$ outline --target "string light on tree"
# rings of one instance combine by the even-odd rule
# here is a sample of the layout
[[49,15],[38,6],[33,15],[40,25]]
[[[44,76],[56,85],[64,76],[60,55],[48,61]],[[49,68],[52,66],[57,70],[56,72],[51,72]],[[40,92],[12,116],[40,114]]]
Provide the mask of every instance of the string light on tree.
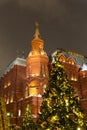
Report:
[[49,81],[47,87],[46,86],[45,92],[43,96],[43,102],[41,106],[41,114],[39,116],[38,121],[39,125],[39,129],[37,130],[58,130],[87,130],[87,120],[85,116],[80,107],[77,94],[76,94],[74,89],[72,87],[70,82],[67,78],[67,76],[62,65],[60,63],[57,56],[56,54],[54,62],[52,64],[52,69],[49,77]]
[[78,125],[77,130],[85,130],[85,129],[79,126]]

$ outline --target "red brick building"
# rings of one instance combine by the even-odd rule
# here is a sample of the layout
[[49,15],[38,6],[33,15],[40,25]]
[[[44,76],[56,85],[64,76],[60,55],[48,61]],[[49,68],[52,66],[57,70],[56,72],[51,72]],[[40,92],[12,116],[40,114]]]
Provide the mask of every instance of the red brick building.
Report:
[[25,85],[26,69],[25,59],[17,58],[12,62],[13,63],[9,65],[4,74],[1,78],[0,81],[0,94],[3,98],[4,96],[4,98],[6,102],[7,111],[8,113],[7,112],[8,116],[12,117],[11,118],[11,123],[17,123],[17,118],[20,110],[18,108],[18,104],[19,100],[23,98],[24,96],[24,89]]
[[10,65],[9,66],[3,76],[0,81],[0,93],[3,98],[4,96],[7,106],[8,115],[11,117],[11,123],[20,124],[21,120],[24,115],[27,104],[30,104],[31,109],[34,120],[36,120],[39,112],[40,110],[40,106],[42,102],[42,96],[44,92],[44,90],[48,81],[49,75],[48,67],[49,63],[49,59],[45,51],[43,50],[44,46],[44,42],[40,37],[39,29],[37,24],[36,30],[34,36],[34,38],[31,43],[32,46],[31,51],[26,59],[18,58]]
[[[34,120],[36,119],[40,110],[40,106],[42,102],[42,96],[47,83],[49,78],[49,65],[51,62],[48,57],[46,53],[43,48],[44,48],[44,42],[40,37],[40,35],[38,27],[37,26],[35,33],[34,38],[31,43],[32,48],[31,49],[27,58],[26,59],[20,58],[16,58],[7,68],[3,76],[1,77],[0,82],[0,95],[5,98],[8,113],[7,113],[11,118],[11,123],[18,124],[20,124],[22,118],[25,112],[25,107],[26,109],[27,104],[30,104],[32,113]],[[64,67],[68,77],[71,80],[72,84],[72,85],[75,89],[80,99],[83,109],[87,112],[87,67],[86,62],[87,64],[87,60],[84,56],[74,52],[70,51],[65,51],[61,49],[57,49],[52,55],[52,63],[54,60],[54,56],[57,52],[58,53],[58,57]]]

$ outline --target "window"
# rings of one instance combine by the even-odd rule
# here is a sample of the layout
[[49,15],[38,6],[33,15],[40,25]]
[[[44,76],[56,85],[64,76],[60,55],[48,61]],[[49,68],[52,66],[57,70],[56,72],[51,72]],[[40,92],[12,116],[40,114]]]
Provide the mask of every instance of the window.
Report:
[[67,60],[68,63],[74,65],[75,63],[74,59],[71,57],[70,56]]
[[12,104],[13,100],[13,93],[14,95],[13,91],[10,98],[10,101]]
[[33,96],[39,95],[38,94],[37,88],[29,88],[29,94]]
[[7,104],[9,104],[9,98],[7,98],[6,103]]
[[63,55],[62,55],[59,57],[59,61],[62,62],[66,62],[66,57]]
[[7,96],[6,104],[9,104],[9,92]]
[[19,109],[18,112],[18,117],[22,116],[21,115],[21,109]]

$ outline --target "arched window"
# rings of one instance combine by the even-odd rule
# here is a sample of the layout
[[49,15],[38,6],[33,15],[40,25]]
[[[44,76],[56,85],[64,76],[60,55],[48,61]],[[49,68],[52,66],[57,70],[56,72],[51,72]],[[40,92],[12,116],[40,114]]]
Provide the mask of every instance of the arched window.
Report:
[[31,81],[29,85],[29,96],[37,96],[39,93],[38,86],[39,88],[40,84],[39,80],[35,79]]
[[68,63],[74,65],[75,65],[75,60],[71,57],[70,56],[67,60]]
[[59,61],[62,62],[66,62],[66,57],[64,55],[60,55],[62,56],[59,56]]

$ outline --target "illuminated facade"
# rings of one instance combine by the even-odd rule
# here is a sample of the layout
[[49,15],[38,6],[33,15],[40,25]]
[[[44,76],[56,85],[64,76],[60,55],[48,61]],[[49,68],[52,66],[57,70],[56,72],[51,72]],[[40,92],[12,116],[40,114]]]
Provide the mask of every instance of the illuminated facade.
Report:
[[82,107],[85,111],[87,114],[87,57],[84,56],[75,52],[70,51],[66,51],[62,49],[57,49],[52,55],[52,61],[53,63],[55,54],[58,54],[58,58],[60,61],[62,65],[63,65],[67,75],[67,78],[71,81],[72,85],[76,92],[79,97],[80,102]]
[[18,122],[18,118],[19,118],[21,113],[23,109],[20,109],[18,105],[21,100],[22,100],[24,96],[25,80],[26,82],[25,76],[26,78],[26,63],[25,65],[26,60],[21,58],[16,58],[8,67],[5,71],[4,75],[1,77],[0,82],[0,94],[3,98],[4,97],[6,104],[7,112],[9,113],[7,113],[10,118],[11,116],[11,123],[17,124]]
[[36,30],[34,35],[34,39],[32,40],[31,45],[32,46],[31,51],[26,59],[18,58],[8,67],[5,73],[1,79],[0,85],[1,83],[0,94],[5,98],[8,114],[11,118],[11,123],[18,124],[20,124],[24,115],[27,104],[30,104],[31,109],[34,120],[35,121],[36,121],[38,114],[40,110],[40,106],[42,102],[42,96],[44,92],[44,90],[48,81],[49,75],[49,70],[48,72],[49,64],[49,59],[45,51],[43,50],[44,46],[44,42],[40,37],[39,29],[37,23],[36,28]]
[[36,28],[36,29],[33,40],[31,41],[31,45],[32,47],[30,52],[29,53],[27,58],[26,59],[20,58],[16,58],[9,66],[0,80],[0,95],[5,98],[8,114],[11,118],[11,123],[18,124],[20,124],[25,112],[25,107],[26,109],[27,104],[30,104],[31,109],[34,120],[36,121],[38,114],[40,110],[40,106],[42,102],[43,99],[42,98],[43,93],[49,78],[50,67],[49,64],[54,61],[54,57],[57,52],[58,56],[58,57],[64,67],[65,70],[67,74],[68,80],[69,78],[71,82],[73,87],[74,87],[80,99],[82,107],[83,107],[86,112],[87,112],[87,58],[84,57],[84,56],[77,53],[75,53],[71,51],[66,51],[61,49],[57,49],[51,56],[52,57],[52,61],[49,61],[49,59],[46,53],[43,48],[44,48],[44,42],[40,37],[39,29],[37,23]]
[[47,55],[45,51],[43,50],[44,46],[44,42],[40,37],[40,35],[38,25],[36,25],[36,29],[35,33],[34,38],[31,43],[32,47],[31,51],[30,51],[28,56],[26,60],[26,76],[27,82],[26,80],[27,85],[26,88],[27,86],[26,90],[28,88],[29,93],[29,97],[31,97],[31,101],[30,104],[32,112],[34,118],[37,118],[38,114],[40,110],[40,106],[42,102],[42,96],[48,80],[49,75],[48,68],[49,60]]

